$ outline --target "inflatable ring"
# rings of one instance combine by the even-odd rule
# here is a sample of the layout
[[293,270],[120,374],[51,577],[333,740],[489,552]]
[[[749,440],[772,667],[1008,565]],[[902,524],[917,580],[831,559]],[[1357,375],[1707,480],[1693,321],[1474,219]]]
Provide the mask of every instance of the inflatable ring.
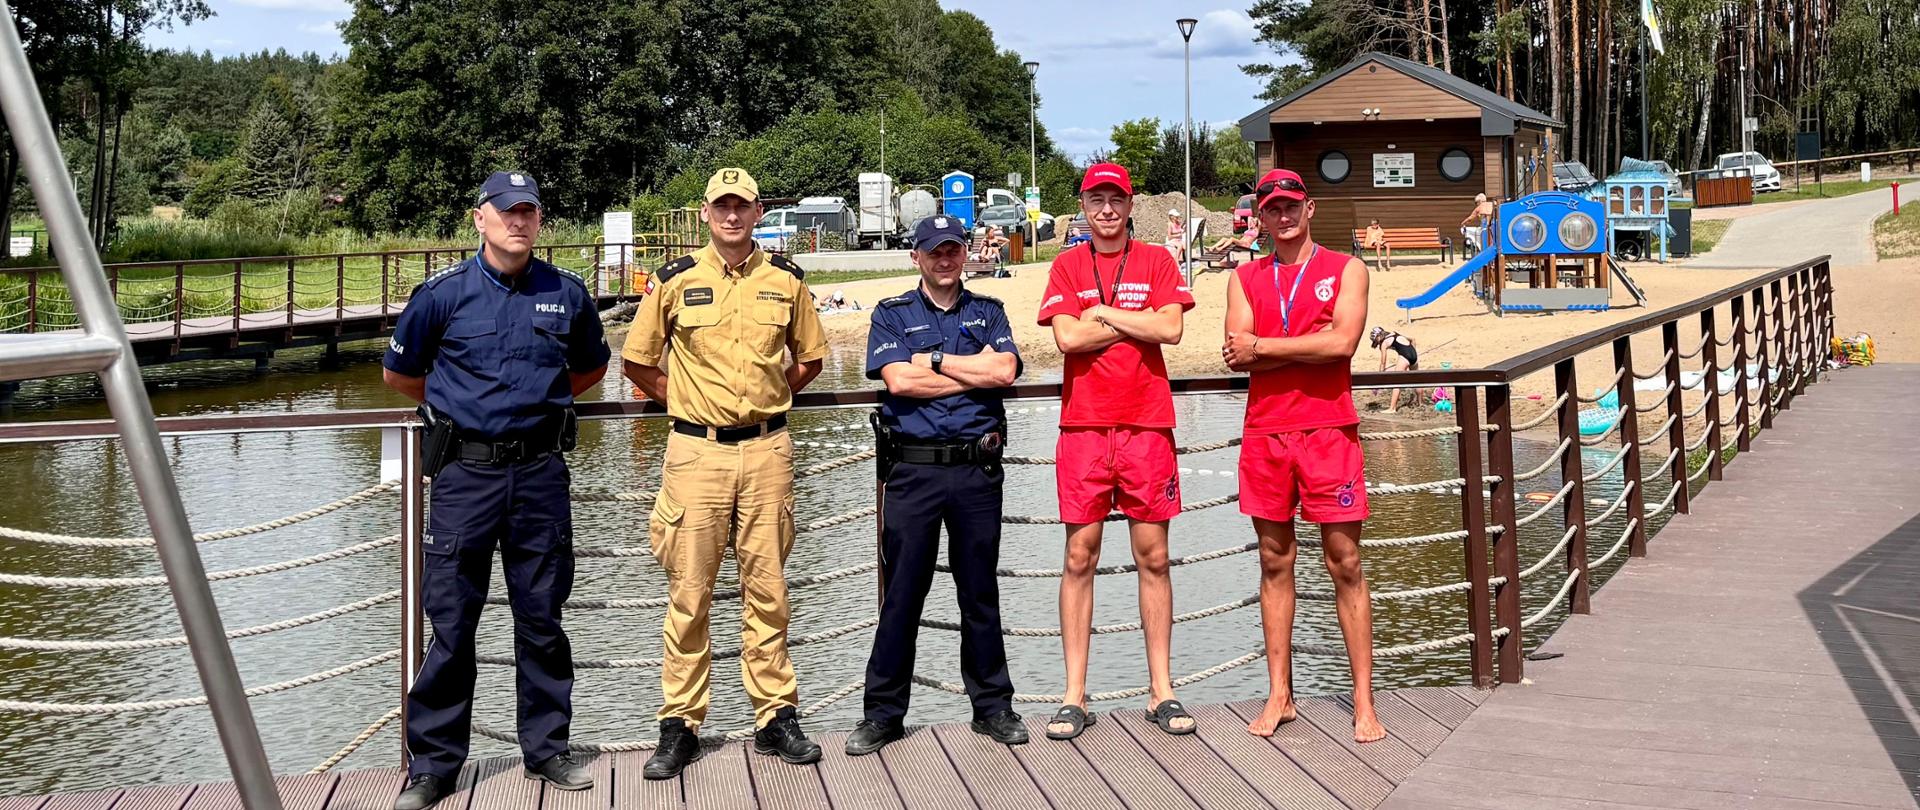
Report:
[[1555,493],[1540,491],[1526,493],[1525,498],[1528,502],[1545,504],[1552,501]]

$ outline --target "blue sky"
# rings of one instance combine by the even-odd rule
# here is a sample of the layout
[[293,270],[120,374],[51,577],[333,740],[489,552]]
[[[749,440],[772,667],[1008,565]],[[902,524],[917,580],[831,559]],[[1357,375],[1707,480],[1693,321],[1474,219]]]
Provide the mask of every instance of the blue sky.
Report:
[[[1076,158],[1109,146],[1110,126],[1124,119],[1154,116],[1171,123],[1183,115],[1182,42],[1173,20],[1187,15],[1200,20],[1193,39],[1193,116],[1196,122],[1228,124],[1257,108],[1260,85],[1240,72],[1238,65],[1275,58],[1271,50],[1252,41],[1255,30],[1242,5],[1213,2],[1186,3],[1166,0],[1111,0],[1104,2],[1053,0],[943,0],[943,7],[973,12],[992,28],[1000,45],[1041,64],[1036,85],[1042,100],[1040,119],[1066,151]],[[209,0],[217,16],[191,26],[149,34],[151,45],[231,54],[277,48],[341,56],[345,52],[336,25],[351,13],[347,0]]]

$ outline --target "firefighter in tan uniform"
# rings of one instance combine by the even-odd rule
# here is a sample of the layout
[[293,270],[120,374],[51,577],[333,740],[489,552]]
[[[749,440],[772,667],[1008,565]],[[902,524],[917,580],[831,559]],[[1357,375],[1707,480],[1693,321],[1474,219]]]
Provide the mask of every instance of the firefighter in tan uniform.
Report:
[[650,520],[650,547],[668,576],[670,603],[665,620],[659,746],[644,768],[646,779],[670,779],[700,755],[697,733],[708,708],[710,663],[709,614],[716,575],[726,548],[734,549],[743,591],[743,679],[756,714],[755,750],[801,765],[819,760],[822,749],[805,737],[796,715],[797,687],[787,648],[789,609],[783,566],[794,541],[792,439],[785,426],[793,394],[818,376],[828,347],[799,265],[756,249],[751,233],[763,212],[755,180],[743,169],[725,167],[710,178],[701,215],[713,235],[708,245],[661,268],[637,312],[622,353],[626,376],[650,398],[665,403],[673,424],[667,447],[662,486]]

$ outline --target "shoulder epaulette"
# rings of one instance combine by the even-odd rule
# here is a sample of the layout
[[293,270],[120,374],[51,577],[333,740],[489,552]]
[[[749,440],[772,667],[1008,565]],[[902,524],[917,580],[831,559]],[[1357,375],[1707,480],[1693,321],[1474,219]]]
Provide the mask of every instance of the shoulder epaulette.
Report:
[[910,293],[880,300],[876,305],[880,307],[889,307],[905,305],[913,301]]
[[457,274],[471,265],[476,263],[471,259],[467,259],[429,275],[423,281],[421,286],[431,286]]
[[998,306],[1004,309],[1004,303],[1002,300],[992,296],[970,291],[971,296],[975,299],[987,302],[993,305]]
[[769,254],[768,261],[774,266],[789,272],[797,278],[804,279],[805,270],[794,261],[781,254]]
[[587,282],[581,275],[576,272],[552,263],[542,261],[541,264],[547,268],[555,271],[564,278],[569,278],[583,287],[587,287]]
[[655,275],[655,281],[663,283],[669,280],[674,276],[696,266],[699,261],[692,255],[684,255],[665,264]]

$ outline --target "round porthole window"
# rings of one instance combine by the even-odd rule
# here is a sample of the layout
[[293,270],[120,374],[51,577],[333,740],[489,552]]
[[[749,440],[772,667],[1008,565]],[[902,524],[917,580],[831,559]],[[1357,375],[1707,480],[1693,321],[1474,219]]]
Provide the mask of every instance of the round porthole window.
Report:
[[1598,230],[1594,221],[1589,215],[1579,212],[1574,212],[1562,219],[1558,229],[1561,242],[1570,249],[1578,251],[1585,251],[1595,243],[1598,235]]
[[1447,150],[1441,155],[1438,166],[1441,176],[1448,181],[1458,182],[1466,180],[1471,175],[1473,168],[1473,158],[1465,149],[1455,147]]
[[1539,249],[1544,243],[1547,233],[1544,223],[1538,215],[1527,213],[1515,217],[1509,226],[1508,235],[1509,239],[1515,247],[1522,251],[1530,252]]
[[1330,150],[1321,156],[1318,165],[1318,173],[1322,179],[1329,183],[1339,183],[1347,179],[1351,170],[1351,162],[1346,154],[1338,150]]

